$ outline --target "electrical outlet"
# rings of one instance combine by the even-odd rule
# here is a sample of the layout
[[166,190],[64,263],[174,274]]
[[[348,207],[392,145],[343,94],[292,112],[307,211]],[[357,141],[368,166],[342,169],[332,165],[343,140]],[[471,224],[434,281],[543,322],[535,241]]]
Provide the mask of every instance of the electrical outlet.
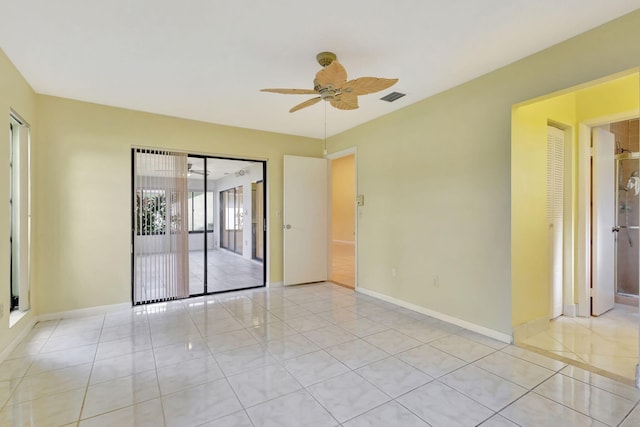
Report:
[[440,284],[439,281],[439,277],[438,275],[434,275],[433,278],[433,286],[437,288],[439,288]]
[[397,270],[394,266],[391,270],[391,273],[392,277],[397,277]]

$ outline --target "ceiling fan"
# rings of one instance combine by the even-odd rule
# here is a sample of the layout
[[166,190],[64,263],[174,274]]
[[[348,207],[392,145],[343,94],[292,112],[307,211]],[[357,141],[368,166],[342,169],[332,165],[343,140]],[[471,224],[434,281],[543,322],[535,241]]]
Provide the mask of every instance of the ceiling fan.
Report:
[[363,77],[347,81],[347,73],[344,67],[338,62],[334,53],[330,52],[321,52],[316,57],[319,64],[325,67],[316,74],[313,89],[264,89],[260,91],[284,94],[310,94],[319,95],[295,106],[288,111],[292,113],[301,109],[315,104],[321,100],[328,101],[333,107],[343,110],[351,110],[359,108],[358,103],[358,96],[377,92],[388,88],[396,83],[398,79],[392,79],[369,77]]
[[188,163],[187,166],[188,166],[187,171],[188,175],[193,173],[194,174],[205,175],[209,175],[209,171],[201,170],[197,169],[193,169],[193,165],[192,163]]

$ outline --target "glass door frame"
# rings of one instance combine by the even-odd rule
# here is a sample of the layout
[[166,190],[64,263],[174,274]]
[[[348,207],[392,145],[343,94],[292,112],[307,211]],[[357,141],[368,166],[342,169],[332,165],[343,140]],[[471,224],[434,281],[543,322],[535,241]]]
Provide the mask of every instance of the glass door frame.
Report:
[[[268,254],[267,249],[268,242],[267,229],[268,220],[267,215],[267,197],[268,189],[267,185],[268,181],[267,174],[267,160],[253,159],[212,155],[196,154],[187,152],[187,157],[199,158],[204,159],[204,171],[208,170],[207,160],[217,160],[215,159],[260,163],[262,171],[263,193],[262,201],[263,211],[263,228],[262,251],[263,255],[262,264],[262,284],[257,286],[252,286],[227,290],[208,292],[208,255],[207,251],[209,234],[209,230],[207,220],[207,210],[206,195],[208,191],[208,181],[205,174],[204,185],[205,202],[204,215],[205,220],[204,233],[204,282],[203,293],[194,294],[190,294],[188,298],[196,297],[206,295],[250,289],[262,287],[266,287]],[[135,240],[135,230],[134,226],[136,218],[136,192],[134,176],[135,172],[135,156],[136,150],[150,148],[133,146],[131,150],[131,225],[131,300],[133,305],[134,299],[134,294],[135,254],[133,249]],[[215,232],[215,225],[211,231]]]

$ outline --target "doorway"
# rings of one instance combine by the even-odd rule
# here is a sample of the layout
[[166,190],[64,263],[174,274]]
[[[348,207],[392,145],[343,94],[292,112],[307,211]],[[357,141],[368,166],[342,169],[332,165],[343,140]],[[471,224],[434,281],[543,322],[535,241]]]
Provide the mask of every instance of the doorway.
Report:
[[590,314],[598,317],[619,303],[638,307],[638,290],[640,255],[638,250],[640,181],[639,172],[640,162],[638,118],[610,122],[592,128],[592,200],[591,204],[592,242],[592,287],[591,291],[592,299]]
[[640,189],[640,142],[639,119],[635,119],[611,123],[608,128],[615,138],[615,144],[616,162],[615,166],[616,174],[615,182],[616,189],[615,240],[615,299],[616,303],[638,306],[639,286],[639,263],[640,255],[639,251]]
[[[511,187],[512,203],[512,316],[515,343],[587,369],[598,371],[633,382],[638,358],[638,319],[636,307],[620,304],[624,288],[623,281],[638,283],[638,278],[623,272],[638,272],[638,251],[630,267],[623,266],[624,258],[630,261],[637,246],[635,233],[639,214],[634,197],[638,165],[635,152],[640,150],[617,135],[616,126],[626,127],[637,137],[638,131],[633,121],[638,118],[638,96],[639,76],[636,69],[516,105],[513,109]],[[562,234],[551,232],[549,209],[552,205],[548,188],[549,156],[544,143],[549,124],[565,130],[565,179],[557,181],[565,183],[562,222]],[[600,261],[610,256],[610,268]],[[604,217],[610,213],[610,221]]]
[[[283,281],[284,286],[330,280],[338,284],[352,288],[357,287],[357,216],[356,203],[359,207],[364,204],[364,195],[355,196],[357,189],[357,160],[356,149],[352,148],[320,158],[293,156],[285,155],[283,161],[283,258],[284,262]],[[347,167],[341,168],[341,159],[347,157],[343,161]],[[341,223],[339,217],[344,217],[345,221]],[[332,196],[341,195],[334,201]],[[335,239],[335,245],[341,249],[333,249]]]
[[331,159],[330,167],[331,173],[331,225],[330,260],[331,268],[330,281],[352,289],[356,287],[356,192],[355,153],[347,153]]

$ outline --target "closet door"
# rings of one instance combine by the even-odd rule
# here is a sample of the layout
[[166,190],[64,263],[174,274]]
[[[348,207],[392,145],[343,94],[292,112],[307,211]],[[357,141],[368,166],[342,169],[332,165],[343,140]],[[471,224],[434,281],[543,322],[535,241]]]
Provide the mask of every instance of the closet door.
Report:
[[547,217],[549,234],[548,239],[549,245],[552,300],[552,310],[551,317],[555,318],[563,314],[563,253],[564,179],[564,130],[549,126],[547,132]]

